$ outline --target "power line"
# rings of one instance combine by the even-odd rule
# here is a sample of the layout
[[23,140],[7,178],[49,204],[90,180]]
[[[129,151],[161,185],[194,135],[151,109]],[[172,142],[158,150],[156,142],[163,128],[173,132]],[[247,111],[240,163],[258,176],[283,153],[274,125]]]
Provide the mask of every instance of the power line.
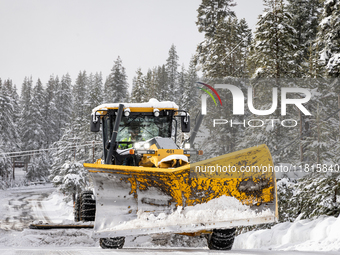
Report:
[[[0,156],[4,156],[8,158],[21,157],[35,155],[41,154],[47,151],[51,151],[60,149],[60,147],[56,148],[49,148],[45,149],[31,150],[16,152],[10,152],[0,153]],[[69,149],[81,147],[91,146],[95,145],[102,144],[101,142],[97,142],[93,143],[92,141],[92,143],[76,145],[71,145],[64,146],[65,149]]]

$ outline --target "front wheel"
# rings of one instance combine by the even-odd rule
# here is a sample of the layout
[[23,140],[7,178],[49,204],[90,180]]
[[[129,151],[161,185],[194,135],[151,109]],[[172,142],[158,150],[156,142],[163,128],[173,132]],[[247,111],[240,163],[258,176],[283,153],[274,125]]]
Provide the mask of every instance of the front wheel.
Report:
[[100,246],[104,249],[122,249],[125,242],[125,237],[116,237],[114,238],[100,238]]
[[214,250],[231,250],[234,242],[236,229],[232,228],[233,229],[214,229],[212,233],[209,237],[208,240],[208,245],[209,249]]
[[80,195],[80,210],[79,217],[81,221],[86,222],[91,221],[95,221],[96,203],[95,199],[93,197],[93,192],[91,191],[83,191]]
[[75,222],[79,222],[80,220],[80,198],[77,194],[74,204],[74,218]]

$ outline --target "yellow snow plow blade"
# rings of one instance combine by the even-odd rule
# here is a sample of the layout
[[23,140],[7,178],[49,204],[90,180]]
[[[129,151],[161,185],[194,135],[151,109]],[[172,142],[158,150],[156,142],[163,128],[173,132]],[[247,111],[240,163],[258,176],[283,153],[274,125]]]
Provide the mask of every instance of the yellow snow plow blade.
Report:
[[177,168],[164,168],[99,164],[84,164],[90,173],[94,181],[96,201],[96,218],[94,228],[94,237],[110,237],[167,232],[184,233],[215,229],[274,222],[278,218],[275,174],[271,155],[266,145],[261,145],[206,160],[192,164],[188,164]]

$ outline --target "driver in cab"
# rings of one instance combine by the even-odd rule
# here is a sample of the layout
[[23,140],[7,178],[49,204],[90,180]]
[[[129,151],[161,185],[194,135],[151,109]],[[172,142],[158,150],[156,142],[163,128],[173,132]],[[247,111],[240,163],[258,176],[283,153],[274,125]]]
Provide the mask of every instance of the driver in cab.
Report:
[[122,139],[122,142],[130,142],[128,143],[122,143],[119,145],[119,149],[129,149],[133,147],[133,142],[136,142],[138,137],[140,133],[139,131],[139,127],[137,126],[131,125],[133,126],[129,127],[129,137]]

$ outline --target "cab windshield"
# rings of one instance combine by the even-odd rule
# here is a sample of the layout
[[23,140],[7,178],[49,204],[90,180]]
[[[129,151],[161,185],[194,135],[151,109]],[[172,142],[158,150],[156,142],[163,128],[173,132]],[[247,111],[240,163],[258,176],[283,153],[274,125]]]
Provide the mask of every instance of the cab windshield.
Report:
[[164,137],[171,137],[171,124],[169,118],[166,116],[161,117],[147,116],[135,116],[123,117],[121,121],[117,139],[118,142],[129,141],[134,142],[141,141],[145,141],[157,136]]
[[[119,128],[117,139],[116,141],[119,143],[127,142],[130,143],[149,140],[150,139],[158,136],[163,137],[171,137],[171,126],[172,124],[170,116],[160,116],[156,117],[152,115],[143,115],[131,115],[127,117],[123,116],[120,123]],[[107,116],[104,119],[104,131],[105,141],[110,141],[113,130],[115,117]]]

